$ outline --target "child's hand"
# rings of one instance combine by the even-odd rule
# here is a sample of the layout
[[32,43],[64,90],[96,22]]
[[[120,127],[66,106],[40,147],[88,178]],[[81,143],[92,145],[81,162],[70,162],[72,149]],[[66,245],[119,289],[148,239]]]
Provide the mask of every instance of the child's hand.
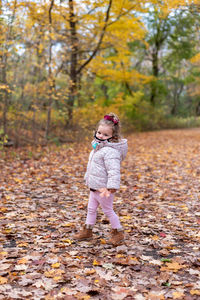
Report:
[[100,197],[104,197],[108,198],[110,196],[111,192],[106,188],[101,188],[100,190],[99,188],[100,196]]

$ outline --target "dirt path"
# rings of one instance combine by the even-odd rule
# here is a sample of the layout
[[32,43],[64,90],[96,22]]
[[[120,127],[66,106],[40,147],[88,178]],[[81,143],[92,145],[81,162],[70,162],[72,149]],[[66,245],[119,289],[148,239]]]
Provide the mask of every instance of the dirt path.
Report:
[[69,300],[78,299],[134,299],[138,300],[149,299],[199,299],[200,293],[200,188],[200,129],[142,133],[128,136],[129,150],[128,155],[122,166],[122,179],[121,190],[116,194],[115,208],[125,229],[126,239],[125,245],[114,248],[105,243],[109,237],[110,226],[100,210],[95,228],[93,241],[77,243],[73,238],[74,231],[85,221],[88,190],[84,185],[83,178],[90,149],[89,145],[80,147],[63,148],[56,151],[46,151],[46,155],[34,154],[35,159],[29,159],[25,153],[12,160],[0,160],[0,226],[0,299],[65,299]]

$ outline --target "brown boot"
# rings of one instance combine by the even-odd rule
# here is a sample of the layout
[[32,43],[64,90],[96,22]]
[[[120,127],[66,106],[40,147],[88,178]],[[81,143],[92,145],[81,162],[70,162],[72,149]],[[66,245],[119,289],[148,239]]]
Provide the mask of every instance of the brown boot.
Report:
[[110,237],[109,243],[110,243],[114,246],[116,246],[121,245],[124,241],[124,233],[122,229],[118,230],[120,229],[112,229],[111,234],[111,239]]
[[92,233],[92,229],[91,225],[85,225],[81,231],[74,236],[74,239],[76,239],[80,241],[83,240],[89,240],[91,239],[93,235]]

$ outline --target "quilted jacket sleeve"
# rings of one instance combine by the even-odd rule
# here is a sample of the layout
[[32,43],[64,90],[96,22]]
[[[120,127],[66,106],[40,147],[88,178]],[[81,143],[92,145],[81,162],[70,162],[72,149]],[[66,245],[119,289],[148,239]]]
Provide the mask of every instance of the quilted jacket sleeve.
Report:
[[105,165],[108,176],[107,187],[107,189],[119,189],[120,187],[120,170],[121,156],[120,152],[114,149],[109,149],[111,150],[107,152],[104,158]]
[[89,155],[89,159],[88,160],[86,172],[84,176],[84,180],[87,182],[88,175],[91,161],[91,158],[93,154],[93,151],[91,151]]

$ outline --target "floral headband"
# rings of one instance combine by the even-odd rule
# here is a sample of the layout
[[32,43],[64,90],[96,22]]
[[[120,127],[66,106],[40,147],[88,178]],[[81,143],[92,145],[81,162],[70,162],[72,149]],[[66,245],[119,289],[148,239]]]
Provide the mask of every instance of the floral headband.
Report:
[[114,117],[109,115],[105,115],[104,118],[104,120],[108,120],[113,122],[115,125],[119,123],[119,120],[114,119]]

